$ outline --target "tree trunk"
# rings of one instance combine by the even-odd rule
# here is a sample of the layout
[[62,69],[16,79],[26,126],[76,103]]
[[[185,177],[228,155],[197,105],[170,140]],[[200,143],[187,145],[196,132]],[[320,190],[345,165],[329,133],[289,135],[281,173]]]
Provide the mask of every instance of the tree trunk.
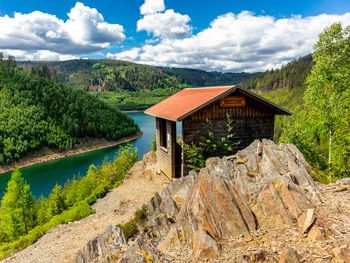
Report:
[[329,134],[329,142],[328,149],[329,147],[328,152],[328,161],[329,165],[331,164],[332,160],[332,131],[330,131]]

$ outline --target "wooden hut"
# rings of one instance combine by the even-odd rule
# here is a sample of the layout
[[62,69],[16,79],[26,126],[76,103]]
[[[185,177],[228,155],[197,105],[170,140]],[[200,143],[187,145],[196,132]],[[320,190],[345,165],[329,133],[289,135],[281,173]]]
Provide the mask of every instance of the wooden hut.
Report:
[[243,88],[238,85],[234,86],[205,87],[201,88],[188,88],[180,91],[146,110],[145,113],[154,116],[156,121],[156,141],[157,149],[156,153],[160,170],[170,178],[179,177],[187,173],[186,162],[180,146],[177,142],[177,122],[182,122],[182,130],[180,135],[184,143],[198,142],[207,132],[206,120],[209,119],[216,134],[220,135],[226,133],[227,113],[233,121],[235,138],[239,143],[235,150],[238,150],[247,146],[256,139],[274,139],[274,121],[275,115],[290,115],[291,113],[284,109],[250,91]]

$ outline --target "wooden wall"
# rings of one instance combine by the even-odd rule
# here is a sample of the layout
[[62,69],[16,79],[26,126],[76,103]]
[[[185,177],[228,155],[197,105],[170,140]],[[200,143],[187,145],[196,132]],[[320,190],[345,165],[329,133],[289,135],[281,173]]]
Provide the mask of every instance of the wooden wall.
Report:
[[[222,108],[219,101],[216,102],[191,115],[183,120],[183,139],[184,143],[198,142],[203,136],[207,135],[208,130],[207,128],[206,119],[210,119],[214,130],[216,134],[219,138],[227,134],[226,122],[227,123],[226,115],[229,114],[233,120],[234,124],[235,141],[240,142],[232,154],[236,151],[246,147],[256,139],[273,139],[274,135],[274,114],[271,109],[268,108],[259,102],[250,98],[245,95],[246,105],[243,107]],[[184,171],[185,175],[188,171],[185,166]],[[222,156],[226,153],[219,153],[219,156]],[[240,93],[239,96],[243,96]]]
[[156,118],[156,136],[157,152],[156,150],[158,164],[160,169],[166,176],[170,178],[174,178],[175,176],[175,150],[176,130],[176,123],[168,120],[166,121],[167,143],[167,148],[161,146],[160,139],[160,118]]

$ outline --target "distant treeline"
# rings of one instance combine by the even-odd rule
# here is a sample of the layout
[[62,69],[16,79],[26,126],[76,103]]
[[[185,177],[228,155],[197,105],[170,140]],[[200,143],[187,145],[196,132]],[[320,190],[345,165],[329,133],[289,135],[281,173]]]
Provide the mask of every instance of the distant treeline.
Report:
[[64,83],[68,83],[88,91],[131,91],[148,90],[168,88],[177,88],[185,86],[191,86],[195,87],[202,86],[230,85],[239,83],[256,75],[249,73],[232,73],[210,72],[195,69],[177,68],[159,67],[132,63],[124,61],[112,60],[70,60],[72,61],[52,62],[19,62],[24,69],[41,76],[50,79],[55,79]]
[[94,137],[115,140],[136,133],[139,129],[132,119],[123,113],[109,106],[100,100],[83,91],[31,73],[25,72],[17,65],[12,56],[9,60],[3,60],[0,55],[0,151],[0,164],[8,163],[12,160],[20,158],[30,151],[36,150],[44,145],[61,149],[74,148],[77,138]]
[[300,87],[304,86],[304,82],[310,71],[313,65],[312,55],[308,55],[292,61],[279,69],[273,70],[269,70],[245,81],[241,85],[249,89],[257,89],[266,91],[281,88],[287,88]]

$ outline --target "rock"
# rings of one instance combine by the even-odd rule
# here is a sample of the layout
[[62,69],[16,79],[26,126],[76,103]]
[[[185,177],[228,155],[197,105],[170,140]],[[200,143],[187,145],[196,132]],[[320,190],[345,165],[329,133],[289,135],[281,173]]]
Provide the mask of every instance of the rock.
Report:
[[176,219],[176,224],[173,226],[174,230],[170,232],[160,244],[159,247],[161,251],[165,251],[174,245],[184,243],[192,246],[194,255],[204,259],[206,258],[211,259],[219,256],[220,247],[217,242],[218,240],[241,234],[245,235],[249,235],[250,231],[255,230],[257,226],[254,215],[248,206],[238,193],[232,181],[222,178],[210,175],[209,169],[202,169],[198,176],[194,181],[186,203],[180,211]]
[[298,263],[299,261],[299,257],[295,249],[293,248],[287,248],[283,250],[279,258],[279,259],[278,263]]
[[321,219],[316,219],[314,224],[312,226],[307,235],[310,239],[314,240],[323,241],[326,239],[326,233],[324,225]]
[[153,179],[154,173],[153,175],[153,170],[149,169],[146,170],[145,169],[142,176],[146,179],[150,181],[154,180]]
[[347,185],[341,185],[334,191],[337,192],[341,192],[349,190],[349,186]]
[[236,257],[234,261],[231,262],[249,263],[253,263],[252,262],[256,263],[261,262],[265,262],[266,258],[266,251],[264,250],[260,250],[260,249],[256,251],[248,254],[244,254],[237,257]]
[[302,228],[302,233],[306,233],[310,227],[311,227],[314,222],[316,218],[314,212],[316,211],[313,209],[307,209],[304,222],[303,221]]
[[[126,241],[122,230],[118,227],[108,226],[104,233],[103,233],[94,239],[89,241],[82,250],[81,249],[75,259],[75,263],[83,263],[92,262],[99,259],[103,258],[105,260],[102,262],[114,262],[121,254],[115,251],[116,250],[121,249],[122,246],[126,244]],[[113,251],[114,251],[113,255],[108,255]]]
[[350,177],[346,177],[348,178],[344,178],[336,181],[336,185],[350,185]]
[[307,236],[311,239],[314,240],[322,241],[325,240],[325,234],[324,229],[319,227],[315,225],[310,229],[310,230]]
[[250,258],[251,262],[264,262],[266,258],[266,251],[264,250],[260,250],[259,248],[259,250],[251,254]]
[[[308,232],[310,240],[322,240],[325,235],[323,225],[316,218],[317,211],[315,205],[321,202],[322,195],[318,187],[308,173],[311,169],[302,155],[294,145],[287,144],[277,145],[273,142],[268,140],[257,141],[233,156],[225,157],[221,159],[216,157],[208,159],[205,167],[198,173],[193,172],[189,175],[175,180],[163,191],[154,195],[148,204],[148,216],[146,224],[148,232],[140,235],[124,254],[122,262],[142,262],[144,253],[153,260],[159,260],[176,255],[176,251],[180,251],[184,248],[190,248],[195,261],[219,259],[224,251],[222,241],[235,239],[251,241],[238,241],[245,245],[258,248],[261,243],[268,244],[267,240],[275,240],[273,236],[255,239],[258,228],[267,230],[263,235],[268,234],[270,228],[284,233],[284,229],[297,230],[298,224],[304,233]],[[262,249],[247,253],[243,252],[239,255],[245,255],[242,262],[263,262],[268,254]],[[281,253],[280,262],[299,262],[298,254],[295,249],[289,248]],[[280,250],[279,244],[274,244],[274,251]]]
[[340,247],[332,250],[334,257],[333,261],[331,262],[344,263],[350,263],[350,245],[346,245],[341,247]]

